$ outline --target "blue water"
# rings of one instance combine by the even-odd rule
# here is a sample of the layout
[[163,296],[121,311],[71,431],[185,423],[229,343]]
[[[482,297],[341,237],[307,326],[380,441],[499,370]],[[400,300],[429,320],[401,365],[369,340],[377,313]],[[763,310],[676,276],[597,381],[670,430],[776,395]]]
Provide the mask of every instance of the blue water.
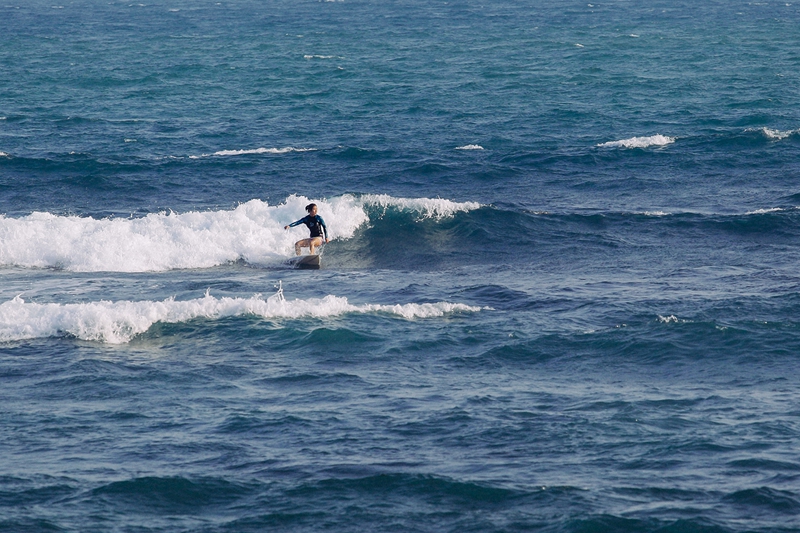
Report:
[[[800,98],[800,4],[783,1],[567,1],[161,1],[31,0],[0,5],[0,532],[504,531],[579,532],[800,532],[800,527]],[[308,234],[303,226],[284,231],[313,200],[332,232],[319,270],[292,269],[293,243]]]

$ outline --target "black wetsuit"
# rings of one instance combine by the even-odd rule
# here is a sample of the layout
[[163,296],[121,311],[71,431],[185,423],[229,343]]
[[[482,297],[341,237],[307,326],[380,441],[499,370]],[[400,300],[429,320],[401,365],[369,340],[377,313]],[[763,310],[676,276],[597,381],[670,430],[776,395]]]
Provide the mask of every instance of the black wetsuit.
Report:
[[311,233],[310,238],[321,237],[328,238],[327,229],[325,222],[319,215],[307,215],[307,216],[293,223],[289,224],[289,227],[293,227],[302,223],[308,227]]

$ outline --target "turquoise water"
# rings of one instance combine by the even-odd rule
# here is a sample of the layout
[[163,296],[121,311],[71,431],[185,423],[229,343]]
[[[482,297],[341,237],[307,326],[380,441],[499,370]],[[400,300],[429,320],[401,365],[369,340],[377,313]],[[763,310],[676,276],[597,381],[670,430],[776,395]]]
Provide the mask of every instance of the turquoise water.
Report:
[[[0,5],[0,531],[149,532],[357,531],[728,532],[800,531],[799,259],[800,230],[800,6],[790,2],[461,2],[275,1],[143,2],[31,2]],[[306,228],[283,229],[313,200],[332,234],[319,270],[294,270],[289,262]]]

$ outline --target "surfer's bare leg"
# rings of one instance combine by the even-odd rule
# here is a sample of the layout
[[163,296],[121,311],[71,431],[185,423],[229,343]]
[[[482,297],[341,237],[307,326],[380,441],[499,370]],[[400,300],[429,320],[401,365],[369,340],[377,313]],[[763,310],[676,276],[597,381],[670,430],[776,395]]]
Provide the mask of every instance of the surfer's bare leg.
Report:
[[316,238],[308,239],[309,245],[310,254],[312,255],[315,253],[315,249],[316,247],[321,245],[322,243],[322,238],[320,237],[314,237]]
[[316,237],[314,238],[304,239],[297,241],[295,245],[295,251],[297,256],[301,255],[301,248],[309,248],[310,254],[314,254],[316,247],[321,245],[323,241],[321,237]]

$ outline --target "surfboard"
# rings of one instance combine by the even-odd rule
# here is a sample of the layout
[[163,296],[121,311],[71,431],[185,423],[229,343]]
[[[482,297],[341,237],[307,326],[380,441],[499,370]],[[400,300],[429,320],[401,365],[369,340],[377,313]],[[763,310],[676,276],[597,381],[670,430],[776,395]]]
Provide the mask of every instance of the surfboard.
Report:
[[321,256],[318,254],[314,254],[310,255],[298,256],[290,260],[291,264],[296,268],[301,269],[321,269]]

